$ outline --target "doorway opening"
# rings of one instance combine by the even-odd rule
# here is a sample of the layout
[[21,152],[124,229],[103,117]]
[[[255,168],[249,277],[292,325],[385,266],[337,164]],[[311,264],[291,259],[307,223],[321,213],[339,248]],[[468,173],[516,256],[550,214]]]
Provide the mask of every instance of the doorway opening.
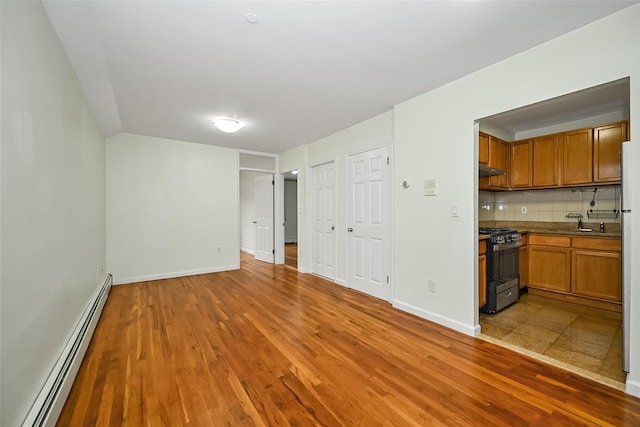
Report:
[[284,235],[284,263],[286,267],[298,270],[298,170],[294,169],[283,173],[284,185],[283,191],[284,205],[283,213]]
[[281,214],[281,210],[275,201],[279,198],[279,188],[275,184],[275,175],[278,165],[278,156],[273,154],[245,151],[240,151],[239,156],[239,207],[240,225],[239,234],[241,251],[251,254],[258,260],[270,263],[277,263],[283,256],[283,250],[277,246],[278,236],[275,225]]
[[[482,337],[621,389],[625,388],[626,374],[623,370],[623,298],[622,261],[625,257],[620,217],[615,214],[621,210],[621,175],[612,178],[598,181],[603,168],[600,162],[606,155],[615,160],[621,143],[628,138],[630,87],[627,78],[478,120],[475,147],[480,164],[505,171],[505,175],[478,179],[477,208],[478,227],[507,228],[521,232],[521,243],[519,261],[520,300],[494,314],[482,314],[483,292],[490,289],[486,283],[489,277],[482,265],[483,255],[479,248],[475,310]],[[596,233],[580,232],[578,228],[593,229]],[[611,156],[605,153],[607,143],[612,147]],[[584,160],[586,167],[580,169],[577,159]],[[617,135],[603,144],[605,136]],[[546,164],[539,163],[547,153]],[[597,293],[592,289],[594,285],[600,288]],[[541,177],[550,181],[535,181]],[[603,227],[607,233],[598,233]]]

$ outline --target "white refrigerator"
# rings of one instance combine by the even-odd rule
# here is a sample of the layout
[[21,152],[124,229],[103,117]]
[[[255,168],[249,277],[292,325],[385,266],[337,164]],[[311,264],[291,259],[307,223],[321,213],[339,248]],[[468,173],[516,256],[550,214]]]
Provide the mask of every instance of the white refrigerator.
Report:
[[623,265],[622,274],[622,312],[623,322],[622,326],[623,330],[623,371],[629,372],[630,318],[630,300],[631,282],[630,278],[631,260],[631,230],[632,226],[631,195],[632,191],[631,184],[631,145],[630,141],[622,142],[621,157],[622,173],[621,186],[621,215],[622,237],[622,261]]

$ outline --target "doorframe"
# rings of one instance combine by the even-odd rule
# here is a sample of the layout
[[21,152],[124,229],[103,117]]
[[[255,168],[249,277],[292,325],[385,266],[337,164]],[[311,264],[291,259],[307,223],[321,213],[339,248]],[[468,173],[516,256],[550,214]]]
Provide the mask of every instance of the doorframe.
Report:
[[[393,251],[393,240],[395,235],[394,230],[394,208],[394,196],[393,175],[394,171],[393,166],[393,144],[389,142],[356,150],[345,155],[345,180],[348,180],[348,161],[349,157],[355,155],[386,147],[389,160],[388,193],[390,207],[389,212],[389,223],[386,227],[386,232],[389,238],[389,252],[390,256],[389,275],[389,283],[390,289],[388,302],[392,303],[395,299],[394,273],[395,259],[395,251]],[[347,259],[347,269],[346,286],[352,288],[349,282],[351,275],[351,262]],[[348,221],[349,200],[347,200],[348,190],[345,191],[345,222]],[[347,258],[349,258],[348,243],[348,235],[347,238]]]
[[[273,174],[274,181],[280,177],[279,168],[279,155],[271,153],[239,149],[237,150],[238,178],[241,171],[248,171],[269,173]],[[274,249],[275,253],[274,260],[274,264],[284,264],[284,231],[282,227],[275,226],[283,222],[283,207],[280,202],[283,198],[283,188],[274,184]],[[273,169],[264,169],[241,166],[241,154],[245,154],[259,157],[274,158],[274,165]],[[238,248],[240,245],[240,190],[240,179],[238,179],[237,188],[237,204],[238,226],[237,230]],[[238,266],[240,265],[238,258]]]
[[[281,225],[283,236],[282,243],[283,265],[285,262],[285,243],[284,229],[285,219],[284,215],[285,209],[284,205],[285,201],[284,182],[285,184],[285,173],[295,170],[301,171],[299,167],[293,167],[295,168],[283,171],[279,173],[276,179],[276,185],[281,189],[280,193],[282,196],[281,200],[275,201],[281,205],[283,215]],[[298,249],[298,263],[297,268],[300,273],[306,273],[307,271],[305,266],[301,264],[299,254],[302,243],[300,237],[300,230],[301,224],[299,216],[297,219],[296,242]],[[296,215],[300,216],[301,202],[300,192],[299,188],[300,182],[298,178],[296,188]]]
[[[313,204],[312,199],[312,176],[311,172],[313,168],[324,165],[329,163],[333,163],[334,169],[334,216],[336,224],[336,237],[334,240],[334,264],[336,268],[335,277],[331,279],[321,276],[326,279],[338,283],[337,278],[337,272],[338,268],[337,263],[338,233],[339,229],[337,211],[337,158],[331,158],[326,160],[307,165],[306,172],[306,210],[307,214],[305,217],[307,235],[305,253],[307,253],[305,266],[305,270],[313,274],[312,264],[314,252],[313,249],[314,245],[313,228],[310,216]],[[284,249],[284,238],[282,245]]]

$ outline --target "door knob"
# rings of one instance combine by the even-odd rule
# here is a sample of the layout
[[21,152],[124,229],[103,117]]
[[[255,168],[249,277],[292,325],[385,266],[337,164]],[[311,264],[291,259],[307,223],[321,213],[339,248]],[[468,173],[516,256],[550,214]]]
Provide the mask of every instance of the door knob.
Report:
[[253,220],[255,221],[252,221],[252,223],[257,224],[257,221]]
[[353,228],[351,227],[350,227],[346,230],[349,232],[353,232]]
[[331,230],[334,231],[335,230],[335,226],[331,226]]

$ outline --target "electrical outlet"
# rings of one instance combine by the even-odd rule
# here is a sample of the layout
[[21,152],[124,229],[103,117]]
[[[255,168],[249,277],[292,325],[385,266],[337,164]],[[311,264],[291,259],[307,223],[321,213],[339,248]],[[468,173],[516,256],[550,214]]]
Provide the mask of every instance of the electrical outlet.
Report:
[[521,209],[521,214],[527,214],[527,208],[526,206],[522,206]]
[[436,285],[435,281],[431,280],[428,280],[427,283],[428,291],[431,292],[436,292]]

